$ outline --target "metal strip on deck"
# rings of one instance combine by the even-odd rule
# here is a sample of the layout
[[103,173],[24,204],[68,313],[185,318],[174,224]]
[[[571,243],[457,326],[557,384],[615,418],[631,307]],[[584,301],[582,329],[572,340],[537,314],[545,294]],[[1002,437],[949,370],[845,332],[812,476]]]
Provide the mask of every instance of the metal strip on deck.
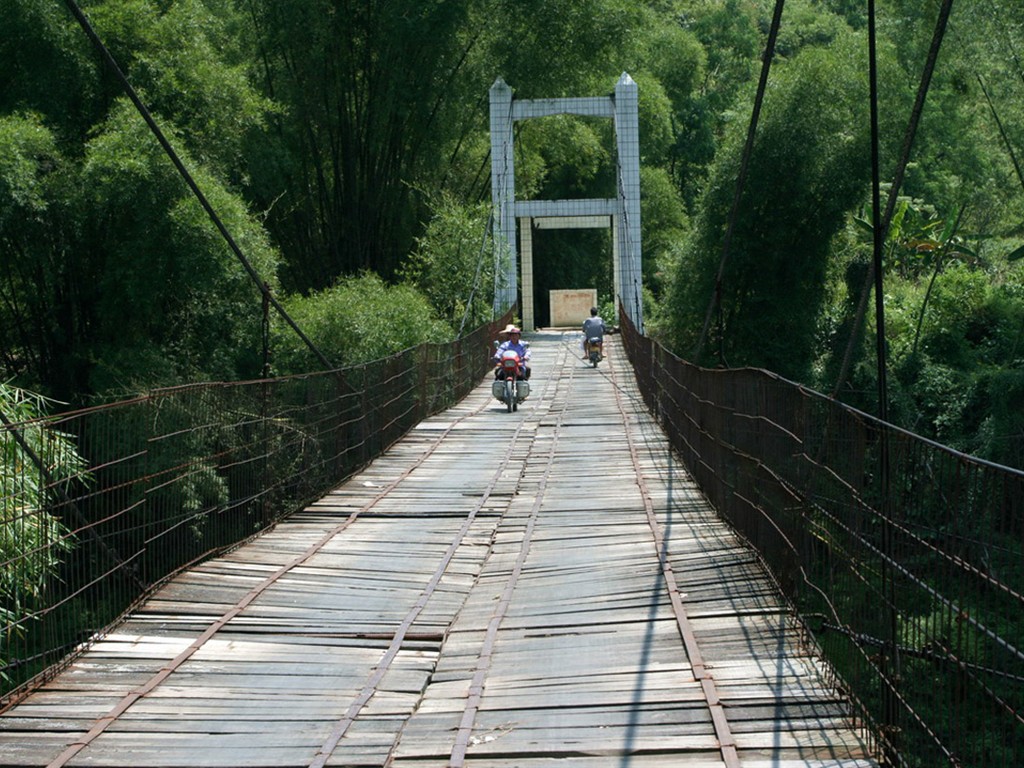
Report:
[[829,687],[782,601],[752,554],[707,505],[643,406],[613,337],[608,360],[595,370],[581,360],[576,335],[547,332],[533,336],[533,396],[512,415],[490,397],[487,381],[456,407],[422,423],[358,476],[248,545],[179,576],[51,683],[0,716],[0,764],[16,766],[390,766],[397,768],[532,766],[713,766],[866,768],[875,765],[866,740],[850,725],[844,700]]

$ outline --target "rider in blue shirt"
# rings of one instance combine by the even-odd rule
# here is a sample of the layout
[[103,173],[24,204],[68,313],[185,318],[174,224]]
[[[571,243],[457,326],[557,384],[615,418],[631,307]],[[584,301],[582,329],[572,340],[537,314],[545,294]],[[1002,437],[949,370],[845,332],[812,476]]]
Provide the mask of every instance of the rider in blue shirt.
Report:
[[[521,342],[521,329],[510,324],[502,333],[508,334],[508,339],[500,344],[497,348],[493,359],[496,364],[500,362],[502,353],[508,350],[515,351],[519,356],[523,370],[522,378],[529,379],[531,371],[528,362],[530,358],[530,351],[528,347]],[[496,370],[496,379],[500,374],[500,366]]]

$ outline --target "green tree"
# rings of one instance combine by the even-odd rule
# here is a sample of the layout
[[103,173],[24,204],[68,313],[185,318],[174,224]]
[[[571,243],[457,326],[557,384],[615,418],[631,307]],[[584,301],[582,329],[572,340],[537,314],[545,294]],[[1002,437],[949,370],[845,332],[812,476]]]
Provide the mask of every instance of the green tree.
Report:
[[[454,336],[450,328],[438,318],[426,297],[409,285],[388,286],[378,275],[366,272],[356,276],[344,278],[331,288],[305,296],[293,295],[286,302],[287,311],[329,359],[338,361],[342,365],[353,365],[380,359],[421,343],[450,341]],[[272,347],[275,374],[288,374],[319,370],[322,366],[305,346],[279,320],[272,323]]]
[[58,150],[56,136],[44,125],[40,114],[22,114],[0,116],[0,252],[0,324],[6,330],[0,337],[0,358],[9,374],[29,369],[37,383],[58,365],[58,359],[66,350],[57,343],[61,333],[55,305],[63,288],[55,261],[66,242],[60,211],[65,162]]
[[517,0],[517,2],[498,2],[487,5],[488,58],[521,98],[571,97],[609,92],[624,68],[622,62],[635,60],[636,46],[644,40],[641,32],[651,19],[642,4],[623,0]]
[[1013,368],[1006,368],[994,372],[986,383],[989,407],[978,430],[975,450],[980,456],[1007,466],[1024,469],[1024,411],[1019,406],[1024,400],[1024,370],[1019,365]]
[[247,182],[246,152],[250,141],[263,132],[265,116],[274,109],[272,103],[258,92],[249,79],[253,54],[244,42],[251,37],[245,17],[223,0],[178,0],[163,7],[151,0],[117,0],[89,8],[91,20],[123,70],[127,69],[134,87],[143,94],[149,109],[180,129],[177,140],[199,164],[225,181],[242,188]]
[[516,175],[517,197],[521,199],[565,199],[595,197],[610,197],[616,195],[612,127],[607,119],[594,119],[562,115],[526,121],[520,125],[516,147]]
[[680,193],[673,183],[668,170],[663,167],[643,166],[641,170],[641,194],[643,203],[642,230],[644,283],[660,297],[663,290],[664,270],[670,269],[676,254],[677,245],[689,236],[690,224]]
[[[0,95],[0,240],[6,256],[0,264],[0,315],[8,332],[0,342],[0,356],[9,372],[62,400],[80,402],[97,392],[177,382],[184,378],[234,378],[258,372],[261,301],[255,286],[229,252],[134,110],[116,94],[120,85],[108,74],[102,77],[87,38],[66,12],[54,13],[43,4],[26,0],[9,4],[13,35],[0,41],[16,72],[11,89]],[[226,182],[246,176],[240,162],[245,142],[269,105],[246,83],[243,50],[230,42],[241,18],[229,3],[183,1],[162,6],[146,0],[95,3],[88,8],[93,25],[138,89],[202,188],[268,283],[276,283],[277,258],[260,226]],[[58,88],[45,66],[54,66],[67,80]]]
[[81,144],[91,124],[102,115],[106,85],[99,76],[99,70],[87,40],[62,5],[40,0],[0,0],[0,16],[4,21],[4,33],[0,37],[0,115],[19,113],[34,113],[46,116],[56,134],[63,136],[72,144]]
[[[90,144],[81,176],[84,247],[75,252],[78,258],[67,265],[71,275],[81,280],[74,308],[83,332],[81,355],[90,361],[89,390],[104,391],[178,381],[195,377],[234,378],[258,373],[259,368],[262,301],[258,290],[136,115],[126,104],[115,111]],[[273,284],[278,259],[257,222],[249,215],[243,202],[184,155],[200,187],[258,273]]]
[[[886,333],[893,366],[895,416],[901,425],[957,449],[1019,468],[1024,442],[1019,416],[1010,404],[1021,386],[1019,348],[1024,319],[1024,288],[1019,267],[999,274],[976,263],[953,260],[940,272],[907,277],[895,274],[889,279]],[[926,297],[930,298],[925,314],[920,311]]]
[[[841,229],[844,215],[860,201],[867,181],[868,157],[861,51],[849,36],[837,40],[829,50],[807,49],[774,76],[759,128],[722,283],[720,344],[728,364],[762,366],[805,381],[815,356],[819,316],[824,306],[831,238]],[[722,238],[732,201],[744,134],[736,130],[718,157],[693,235],[674,276],[672,345],[683,354],[691,355],[701,332],[708,303],[712,296],[722,252]],[[714,359],[715,344],[706,344],[704,362]]]
[[402,266],[401,276],[428,298],[440,318],[457,331],[471,330],[492,318],[494,271],[492,244],[489,229],[490,205],[463,206],[446,192],[437,198],[433,208],[433,215],[422,237],[418,238],[416,248]]
[[390,278],[417,236],[421,210],[412,191],[420,179],[433,176],[444,161],[446,111],[460,108],[448,101],[472,41],[466,37],[465,24],[472,3],[422,3],[415,0],[323,3],[317,0],[283,3],[254,0],[249,3],[262,55],[262,84],[266,93],[284,105],[267,138],[277,161],[254,178],[258,205],[267,211],[267,224],[286,254],[285,285],[300,290],[326,288],[342,275],[370,268]]
[[[676,18],[651,25],[643,56],[642,63],[669,102],[670,142],[665,159],[648,148],[648,133],[643,130],[645,162],[666,168],[681,192],[688,209],[692,208],[705,176],[705,172],[714,155],[719,122],[712,103],[714,99],[707,87],[709,54],[693,31],[682,26]],[[638,74],[641,106],[648,101],[649,82]]]

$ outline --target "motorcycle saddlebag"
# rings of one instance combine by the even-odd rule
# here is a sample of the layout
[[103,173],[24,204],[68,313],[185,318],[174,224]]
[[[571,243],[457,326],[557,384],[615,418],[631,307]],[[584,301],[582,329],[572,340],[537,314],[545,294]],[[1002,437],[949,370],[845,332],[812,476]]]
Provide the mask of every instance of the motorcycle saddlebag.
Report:
[[499,400],[503,400],[504,394],[504,380],[499,380],[492,381],[492,394],[495,398]]
[[525,380],[518,381],[518,396],[520,400],[525,400],[529,396],[530,392],[530,387],[529,382]]

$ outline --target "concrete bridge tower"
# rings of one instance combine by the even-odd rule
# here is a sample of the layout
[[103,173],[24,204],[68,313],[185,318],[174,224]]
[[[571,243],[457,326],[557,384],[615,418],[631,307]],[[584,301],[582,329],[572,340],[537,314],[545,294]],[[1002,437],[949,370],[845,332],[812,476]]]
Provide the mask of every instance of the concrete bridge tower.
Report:
[[[620,300],[639,330],[643,330],[638,108],[638,89],[631,77],[623,72],[611,96],[593,97],[516,100],[511,88],[499,77],[490,90],[490,121],[492,152],[492,198],[494,209],[495,275],[494,313],[501,314],[516,302],[520,255],[523,304],[521,308],[523,324],[528,331],[534,329],[532,232],[534,228],[612,228],[614,286],[617,306]],[[591,117],[604,117],[613,119],[617,145],[616,198],[608,199],[516,201],[513,137],[514,121],[558,114],[572,114]]]

